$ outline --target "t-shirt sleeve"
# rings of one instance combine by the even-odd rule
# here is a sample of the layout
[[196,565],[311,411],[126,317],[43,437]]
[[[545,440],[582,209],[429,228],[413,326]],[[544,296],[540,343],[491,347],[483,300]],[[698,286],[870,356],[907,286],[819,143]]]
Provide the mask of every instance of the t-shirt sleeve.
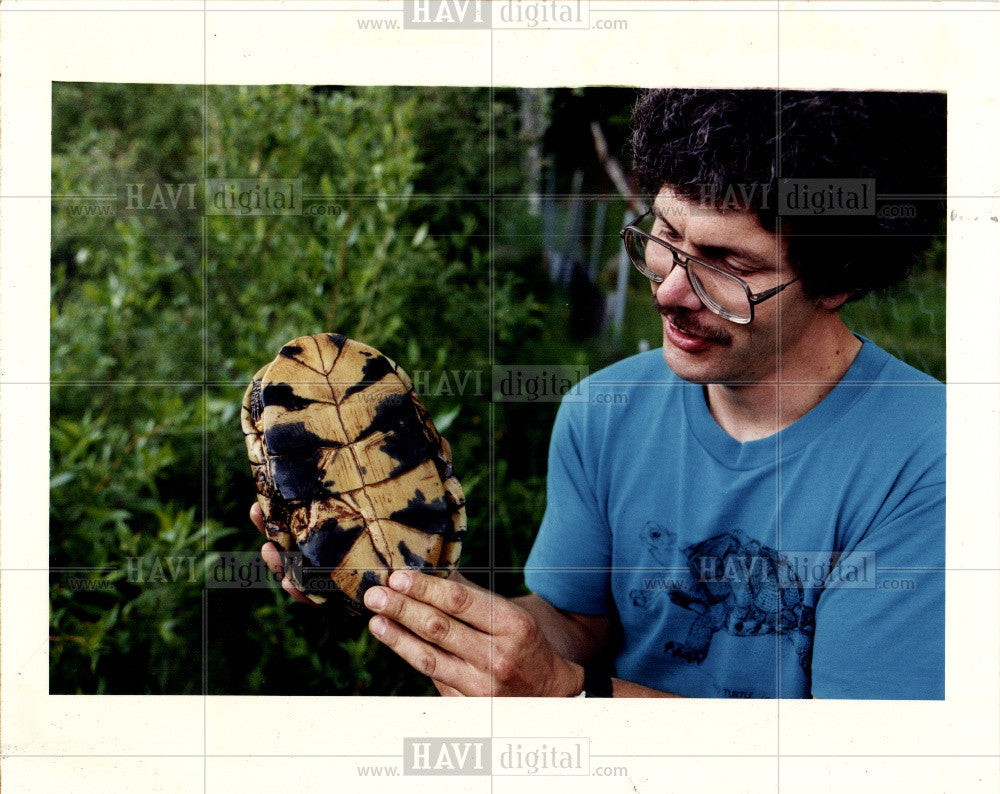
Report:
[[945,644],[944,639],[945,594],[945,488],[944,483],[922,486],[908,494],[885,521],[873,529],[835,565],[817,605],[812,665],[812,694],[819,698],[912,699],[942,699],[944,695]]
[[528,588],[560,609],[583,614],[607,614],[611,609],[610,586],[611,544],[609,527],[597,493],[595,482],[600,444],[585,422],[588,404],[563,402],[557,415],[549,447],[546,509],[540,529],[526,564],[525,578]]

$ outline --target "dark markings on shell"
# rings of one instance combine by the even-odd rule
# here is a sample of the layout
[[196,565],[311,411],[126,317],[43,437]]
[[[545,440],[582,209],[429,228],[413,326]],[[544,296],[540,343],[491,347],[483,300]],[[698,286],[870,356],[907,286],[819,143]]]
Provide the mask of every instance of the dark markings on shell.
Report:
[[263,413],[264,406],[262,398],[261,385],[261,380],[256,380],[252,381],[250,408],[251,417],[254,423],[259,422]]
[[401,540],[397,545],[399,551],[404,562],[408,568],[419,571],[423,571],[434,567],[428,561],[418,554],[409,549],[405,541]]
[[279,355],[284,357],[293,359],[304,351],[301,347],[293,345],[287,345],[280,348]]
[[321,446],[339,446],[334,442],[328,441],[307,430],[303,422],[292,422],[273,425],[264,431],[264,441],[269,455],[276,455],[303,454],[317,450]]
[[361,391],[378,382],[387,375],[391,374],[395,371],[386,357],[380,355],[368,359],[363,366],[362,375],[362,379],[351,386],[344,392],[343,397],[345,399],[353,394]]
[[338,566],[364,530],[363,522],[350,526],[341,526],[334,517],[326,520],[316,528],[304,541],[300,541],[298,545],[305,559],[310,565],[334,568]]
[[306,457],[297,455],[281,456],[271,456],[271,472],[276,490],[282,498],[288,501],[304,501],[323,498],[327,495],[327,490],[323,485],[319,466],[320,456],[318,451],[312,455]]
[[394,477],[415,467],[430,457],[430,451],[427,446],[427,440],[420,426],[411,426],[404,429],[400,429],[386,438],[380,449],[398,462],[394,468],[389,474],[389,478]]
[[378,573],[368,569],[362,576],[358,589],[357,601],[363,604],[365,592],[371,587],[380,585],[381,583]]
[[421,490],[417,489],[405,507],[390,514],[389,519],[401,523],[423,532],[431,534],[443,535],[452,527],[451,511],[443,499],[437,498],[429,502]]
[[433,452],[422,421],[413,403],[402,395],[389,395],[377,405],[372,423],[359,434],[358,438],[362,439],[374,433],[386,433],[384,443],[380,445],[380,450],[395,460],[397,464],[389,474],[390,478],[413,468],[431,457]]
[[320,446],[331,446],[332,442],[322,439],[306,429],[303,422],[275,425],[264,432],[264,441],[270,456],[270,472],[276,490],[286,500],[309,500],[326,497],[328,493],[323,481],[324,473],[320,465]]
[[389,433],[412,424],[420,420],[412,402],[403,395],[393,394],[382,398],[375,409],[371,423],[358,434],[359,440],[375,433]]
[[327,339],[335,345],[338,351],[340,351],[347,340],[347,337],[341,334],[331,333],[326,334]]
[[287,383],[272,383],[264,387],[262,394],[263,406],[267,407],[271,406],[284,408],[290,411],[299,411],[314,403],[314,400],[296,394],[292,386]]

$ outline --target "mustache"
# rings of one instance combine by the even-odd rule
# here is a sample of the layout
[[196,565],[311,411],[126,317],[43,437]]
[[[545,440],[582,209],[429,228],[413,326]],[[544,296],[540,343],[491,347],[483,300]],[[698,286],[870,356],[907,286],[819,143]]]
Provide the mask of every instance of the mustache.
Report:
[[652,302],[655,310],[675,327],[684,333],[727,345],[732,341],[732,337],[722,329],[706,326],[694,320],[689,309],[665,306],[658,302],[655,295],[652,295]]

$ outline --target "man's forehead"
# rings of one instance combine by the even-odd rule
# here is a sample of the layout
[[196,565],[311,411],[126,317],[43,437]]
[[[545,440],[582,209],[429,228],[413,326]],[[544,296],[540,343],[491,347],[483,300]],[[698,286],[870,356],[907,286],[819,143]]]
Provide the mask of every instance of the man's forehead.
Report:
[[745,215],[757,219],[757,214],[747,203],[748,196],[738,195],[734,192],[721,198],[719,193],[713,190],[700,192],[696,189],[682,190],[675,186],[665,185],[654,198],[653,205],[654,212],[665,215],[668,211],[691,215]]
[[690,220],[741,229],[744,233],[748,232],[773,234],[762,226],[756,212],[738,204],[728,204],[718,205],[698,197],[688,197],[675,187],[664,186],[653,200],[652,211],[658,218],[674,227],[685,227]]

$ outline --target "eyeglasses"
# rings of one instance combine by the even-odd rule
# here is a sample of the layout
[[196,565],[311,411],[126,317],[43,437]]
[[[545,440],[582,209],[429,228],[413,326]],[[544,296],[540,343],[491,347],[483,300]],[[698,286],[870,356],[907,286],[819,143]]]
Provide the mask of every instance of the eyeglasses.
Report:
[[[774,296],[798,279],[798,277],[768,290],[755,294],[743,280],[702,260],[687,254],[639,227],[652,214],[650,209],[624,227],[620,233],[631,261],[637,270],[656,285],[662,283],[677,264],[685,269],[690,285],[706,308],[723,318],[738,324],[749,324],[754,319],[754,307]],[[669,251],[670,261],[666,260]]]

